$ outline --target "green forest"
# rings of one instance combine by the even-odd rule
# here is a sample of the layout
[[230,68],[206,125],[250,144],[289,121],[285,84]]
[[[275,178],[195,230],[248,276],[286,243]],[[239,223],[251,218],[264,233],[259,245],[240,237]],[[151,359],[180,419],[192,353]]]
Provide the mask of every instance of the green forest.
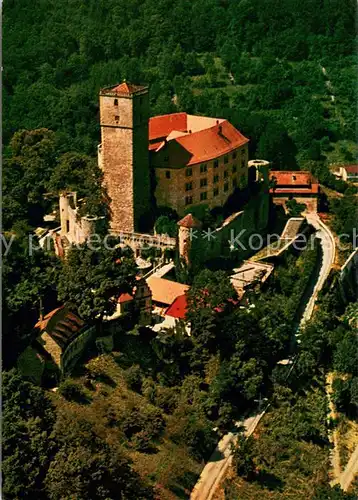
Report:
[[355,138],[356,67],[355,24],[356,3],[352,0],[341,2],[337,0],[304,0],[298,4],[295,0],[178,0],[174,5],[167,0],[132,0],[125,2],[117,0],[97,0],[62,2],[43,0],[39,2],[6,0],[4,4],[4,140],[7,145],[12,135],[20,129],[48,128],[57,132],[64,152],[74,150],[88,154],[94,154],[99,138],[98,115],[98,93],[100,88],[126,79],[150,84],[152,116],[179,110],[228,118],[251,139],[251,151],[268,158],[281,167],[293,167],[297,159],[318,161],[326,156],[345,161],[351,153],[351,143]]

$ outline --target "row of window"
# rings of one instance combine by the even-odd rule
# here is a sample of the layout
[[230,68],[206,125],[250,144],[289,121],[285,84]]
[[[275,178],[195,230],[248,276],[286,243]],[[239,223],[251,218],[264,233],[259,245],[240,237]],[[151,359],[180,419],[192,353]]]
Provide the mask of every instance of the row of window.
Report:
[[[189,205],[193,204],[193,195],[189,195],[185,197],[185,205]],[[207,200],[208,194],[206,191],[200,193],[200,201],[204,201]],[[219,195],[219,188],[217,187],[213,189],[213,196],[215,197]],[[229,188],[229,184],[228,182],[224,184],[224,188],[223,190],[224,192],[228,192]],[[233,188],[237,188],[237,178],[234,178],[232,181]]]
[[[208,164],[204,163],[200,165],[200,173],[206,173],[208,169]],[[186,167],[186,176],[188,177],[192,176],[193,172],[193,171],[192,167],[188,167],[187,169]],[[219,166],[219,160],[214,160],[213,164],[214,168],[218,168]],[[224,158],[224,164],[227,164],[229,161],[229,155],[225,155]],[[237,153],[235,150],[232,154],[232,159],[236,159],[237,157]],[[171,174],[169,170],[167,171],[166,172],[166,178],[170,179]],[[232,169],[234,173],[237,169],[237,165],[233,165]],[[246,156],[245,155],[245,149],[241,150],[242,157]],[[169,157],[165,155],[164,160],[165,162],[169,161]],[[240,165],[244,167],[244,164]]]
[[[200,166],[200,172],[203,173],[207,172],[207,166],[208,165],[204,164]],[[188,177],[192,176],[192,169],[193,168],[189,167],[186,170],[186,176]],[[165,175],[166,175],[167,180],[171,178],[171,171],[167,170]],[[232,170],[231,168],[232,173],[236,173],[237,171],[237,165],[235,164],[236,165],[232,165]],[[216,175],[212,178],[214,179],[214,183],[219,181],[219,175]],[[229,173],[227,169],[225,172],[224,170],[224,178],[228,178]],[[205,179],[201,179],[202,182]],[[243,164],[242,167],[244,166]],[[202,184],[205,185],[207,184]]]
[[[192,168],[190,167],[189,166],[186,170],[185,175],[188,177],[192,176],[193,172]],[[201,166],[200,164],[200,173],[203,173],[207,172],[207,166],[206,164],[202,164]],[[233,164],[235,165],[232,165],[232,173],[235,173],[237,170],[237,164]],[[216,159],[214,163],[214,169],[218,167],[218,163],[216,166],[215,164],[217,161]],[[246,165],[242,164],[241,163],[241,167],[243,167]],[[227,175],[226,176],[228,175],[227,171],[223,173]],[[169,174],[169,177],[166,178],[170,178],[170,173],[168,170]]]
[[[207,178],[203,178],[201,179],[200,180],[200,187],[206,187],[208,184],[208,180]],[[185,184],[185,191],[191,191],[193,188],[193,183],[192,181]],[[219,182],[219,175],[215,175],[213,178],[213,183],[215,184]],[[224,179],[227,179],[229,175],[228,171],[225,171],[224,174]],[[233,178],[233,182],[235,182],[236,183],[235,186],[237,185],[237,179],[235,178]],[[233,172],[234,173],[236,172],[236,168]]]

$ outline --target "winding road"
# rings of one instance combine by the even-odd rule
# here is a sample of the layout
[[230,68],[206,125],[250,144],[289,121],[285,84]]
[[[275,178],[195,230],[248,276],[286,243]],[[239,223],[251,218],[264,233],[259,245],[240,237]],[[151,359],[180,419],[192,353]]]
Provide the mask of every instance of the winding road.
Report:
[[[216,448],[202,472],[199,479],[190,496],[190,500],[211,500],[220,482],[232,460],[232,445],[235,441],[237,433],[230,432],[221,439]],[[306,216],[308,223],[316,229],[316,236],[320,240],[322,251],[322,259],[320,271],[315,286],[304,310],[300,322],[300,328],[309,320],[312,315],[317,296],[329,274],[335,259],[335,243],[334,238],[328,227],[322,222],[317,214],[313,213]],[[252,434],[259,422],[266,412],[270,405],[269,403],[264,410],[264,411],[243,421],[237,423],[236,427],[245,426],[245,436]],[[299,328],[296,336],[299,337]]]
[[358,444],[351,456],[349,461],[345,469],[341,475],[339,482],[343,491],[348,491],[350,485],[355,478],[358,474]]

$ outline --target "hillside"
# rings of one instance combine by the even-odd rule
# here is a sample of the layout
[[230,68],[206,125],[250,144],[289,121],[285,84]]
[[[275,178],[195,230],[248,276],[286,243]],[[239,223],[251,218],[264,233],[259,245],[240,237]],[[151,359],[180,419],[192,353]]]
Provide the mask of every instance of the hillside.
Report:
[[[310,149],[312,140],[322,141],[322,153],[338,142],[340,146],[337,160],[344,160],[351,155],[351,142],[354,138],[356,86],[355,81],[356,60],[354,19],[356,6],[354,1],[324,0],[318,9],[316,0],[293,1],[257,0],[180,0],[173,5],[167,0],[132,0],[125,2],[115,0],[61,1],[44,0],[38,2],[6,0],[4,7],[4,136],[6,144],[15,130],[45,127],[59,132],[65,150],[73,149],[93,155],[99,139],[98,126],[98,88],[124,79],[149,83],[151,87],[152,115],[167,113],[176,109],[227,117],[252,139],[251,152],[265,153],[264,138],[259,145],[268,123],[275,122],[275,132],[289,166],[294,166],[293,158],[299,149],[299,158]],[[280,163],[275,149],[269,159]],[[335,94],[335,101],[331,102],[331,94]],[[285,136],[287,131],[292,142]]]

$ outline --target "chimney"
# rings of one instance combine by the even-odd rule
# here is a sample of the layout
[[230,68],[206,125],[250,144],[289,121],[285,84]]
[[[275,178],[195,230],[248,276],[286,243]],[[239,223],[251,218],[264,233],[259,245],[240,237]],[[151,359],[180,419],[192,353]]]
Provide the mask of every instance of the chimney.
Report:
[[220,124],[218,128],[218,132],[221,136],[222,132],[222,127]]
[[216,123],[217,126],[219,124],[219,120],[217,118]]

